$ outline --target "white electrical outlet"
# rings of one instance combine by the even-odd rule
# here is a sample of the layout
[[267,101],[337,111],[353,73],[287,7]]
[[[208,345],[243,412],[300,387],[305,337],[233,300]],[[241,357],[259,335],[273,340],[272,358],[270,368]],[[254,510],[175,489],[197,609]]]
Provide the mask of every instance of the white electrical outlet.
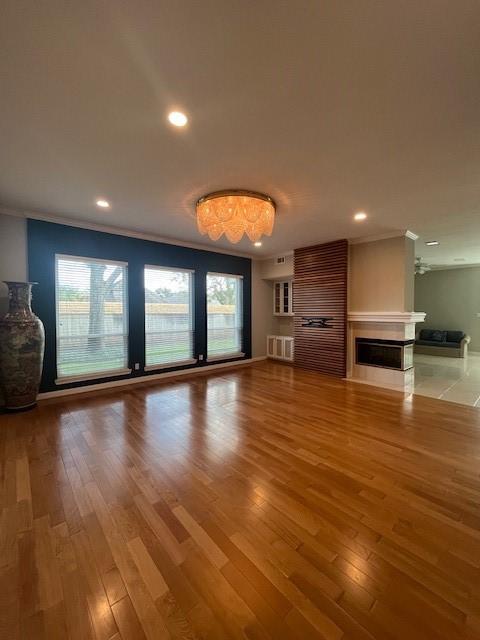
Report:
[[134,365],[134,369],[137,370],[141,369],[140,368],[140,364],[139,363],[135,363]]
[[204,356],[203,354],[199,354],[198,359],[199,361],[203,361],[204,360]]

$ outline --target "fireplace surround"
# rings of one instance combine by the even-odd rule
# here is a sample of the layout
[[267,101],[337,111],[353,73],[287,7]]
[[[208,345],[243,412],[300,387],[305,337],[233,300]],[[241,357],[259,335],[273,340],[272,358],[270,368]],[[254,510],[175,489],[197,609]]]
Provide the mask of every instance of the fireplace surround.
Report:
[[[348,337],[347,378],[354,381],[411,393],[414,385],[414,372],[412,348],[415,337],[415,324],[424,321],[425,313],[420,312],[390,311],[349,311],[348,316]],[[393,347],[386,352],[384,349],[385,345]]]

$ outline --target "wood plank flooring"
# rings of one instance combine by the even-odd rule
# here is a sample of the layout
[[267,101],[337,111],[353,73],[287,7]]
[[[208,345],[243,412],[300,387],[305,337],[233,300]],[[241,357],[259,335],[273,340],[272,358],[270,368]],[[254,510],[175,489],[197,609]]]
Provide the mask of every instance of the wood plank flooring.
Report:
[[480,410],[422,397],[405,398],[400,394],[345,382],[269,361],[252,366],[163,384],[127,387],[107,394],[45,402],[29,413],[0,416],[0,638],[44,639],[155,640],[166,638],[373,640],[478,640],[480,636]]

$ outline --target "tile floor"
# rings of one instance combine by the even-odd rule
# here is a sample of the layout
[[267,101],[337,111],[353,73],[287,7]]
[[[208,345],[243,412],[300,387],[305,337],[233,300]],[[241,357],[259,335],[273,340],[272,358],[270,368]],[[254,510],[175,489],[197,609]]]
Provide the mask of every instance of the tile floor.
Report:
[[467,405],[480,407],[480,353],[471,353],[464,359],[416,354],[414,358],[415,370],[415,379],[414,394],[422,395]]

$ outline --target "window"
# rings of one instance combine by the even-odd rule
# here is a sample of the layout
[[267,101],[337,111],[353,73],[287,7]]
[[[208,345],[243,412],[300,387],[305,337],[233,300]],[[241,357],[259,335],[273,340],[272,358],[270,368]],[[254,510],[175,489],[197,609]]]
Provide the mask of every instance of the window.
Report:
[[243,281],[241,276],[237,276],[209,273],[207,277],[207,360],[222,359],[222,357],[243,356],[242,349],[242,318],[243,314],[242,303],[242,287]]
[[193,273],[188,270],[170,269],[151,266],[146,266],[144,272],[145,294],[145,346],[146,370],[177,364],[187,364],[197,362],[193,357],[194,348],[192,280]]
[[96,259],[56,255],[56,292],[57,372],[58,382],[66,382],[78,379],[98,378],[129,373],[127,368],[128,358],[127,281],[127,264]]

